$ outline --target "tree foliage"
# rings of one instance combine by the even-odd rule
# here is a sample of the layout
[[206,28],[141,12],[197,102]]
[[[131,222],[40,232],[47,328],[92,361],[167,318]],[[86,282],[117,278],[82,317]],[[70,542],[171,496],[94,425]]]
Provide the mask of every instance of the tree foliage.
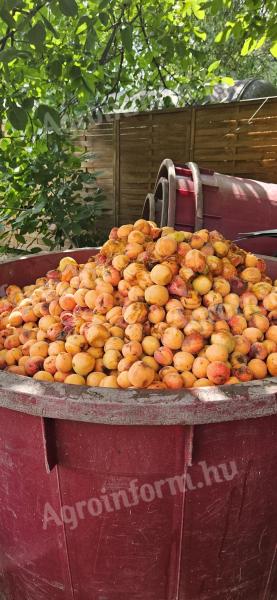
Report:
[[[229,83],[235,78],[260,74],[264,71],[277,80],[276,65],[277,49],[276,0],[154,0],[85,0],[0,0],[0,120],[1,124],[0,155],[3,181],[10,180],[9,189],[14,184],[13,195],[22,194],[18,177],[11,177],[15,156],[19,165],[27,162],[31,178],[32,166],[41,160],[52,169],[49,150],[53,148],[53,139],[66,156],[67,138],[72,129],[86,127],[88,120],[110,110],[133,106],[134,97],[138,108],[147,108],[152,101],[157,102],[162,89],[164,107],[171,104],[171,92],[178,94],[180,105],[200,101],[210,92],[215,83],[222,81]],[[3,212],[6,195],[0,201]]]

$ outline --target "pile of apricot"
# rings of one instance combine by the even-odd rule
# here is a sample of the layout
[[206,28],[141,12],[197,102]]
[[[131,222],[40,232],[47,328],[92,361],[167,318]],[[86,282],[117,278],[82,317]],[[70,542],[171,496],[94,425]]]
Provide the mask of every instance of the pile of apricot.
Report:
[[117,388],[175,389],[241,383],[277,375],[277,281],[273,282],[267,275],[264,261],[227,240],[218,232],[204,229],[196,232],[177,231],[169,227],[158,228],[155,223],[141,219],[134,223],[112,229],[108,240],[97,255],[91,257],[86,264],[79,264],[71,257],[63,257],[56,270],[52,270],[32,284],[21,288],[13,284],[7,288],[5,297],[0,298],[0,369],[42,381]]

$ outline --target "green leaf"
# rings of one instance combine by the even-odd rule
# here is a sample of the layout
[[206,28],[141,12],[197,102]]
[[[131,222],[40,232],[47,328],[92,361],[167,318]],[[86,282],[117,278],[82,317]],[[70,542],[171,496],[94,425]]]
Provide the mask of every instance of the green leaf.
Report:
[[275,42],[270,48],[270,53],[271,53],[273,57],[277,58],[277,42]]
[[125,49],[129,52],[131,52],[132,48],[132,27],[133,26],[129,25],[124,28],[123,27],[120,31],[122,43]]
[[27,110],[31,110],[33,108],[34,104],[34,98],[29,97],[31,98],[26,98],[23,100],[22,101],[22,107]]
[[15,237],[18,242],[22,244],[26,243],[25,242],[25,239],[23,235],[19,234],[15,234]]
[[0,61],[7,63],[11,62],[13,60],[18,56],[18,52],[17,51],[14,47],[10,47],[1,52],[0,53]]
[[224,83],[228,85],[234,85],[234,83],[235,83],[233,78],[229,77],[222,77],[221,81],[223,82],[221,83]]
[[47,65],[47,68],[48,72],[57,77],[61,77],[60,76],[62,73],[62,63],[57,59],[55,59]]
[[107,26],[109,22],[109,18],[108,14],[104,12],[100,12],[99,17],[100,22],[105,26]]
[[251,37],[248,37],[244,42],[244,43],[241,50],[241,56],[246,56],[250,51],[250,46],[252,42],[253,41]]
[[60,134],[60,117],[58,111],[52,107],[48,105],[44,104],[40,104],[36,111],[36,116],[40,121],[46,130],[53,130]]
[[28,115],[26,111],[26,110],[21,107],[15,105],[12,107],[7,111],[7,115],[10,122],[14,128],[14,129],[19,130],[25,130],[28,120]]
[[28,35],[29,42],[37,48],[40,49],[42,48],[46,37],[46,33],[44,25],[40,21],[34,25],[29,32]]
[[72,79],[74,80],[79,78],[81,75],[81,70],[80,66],[76,65],[72,65],[69,70],[69,74],[71,78]]
[[222,31],[218,33],[215,38],[215,42],[218,43],[222,42],[225,37],[225,32]]
[[4,5],[0,10],[0,16],[5,23],[11,28],[15,28],[16,27],[16,23],[9,11]]
[[213,62],[208,68],[208,72],[209,74],[214,72],[217,69],[221,62],[221,60],[217,60]]
[[77,15],[78,13],[78,6],[75,0],[59,0],[59,6],[62,13],[67,16],[73,17]]
[[58,31],[56,30],[48,19],[42,15],[42,18],[44,22],[45,26],[54,36],[54,37],[58,39],[60,37]]

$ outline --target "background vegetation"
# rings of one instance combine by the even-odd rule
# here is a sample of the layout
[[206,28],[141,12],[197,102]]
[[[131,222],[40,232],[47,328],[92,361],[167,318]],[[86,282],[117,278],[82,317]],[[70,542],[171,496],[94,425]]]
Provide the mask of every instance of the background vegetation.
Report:
[[26,250],[29,234],[34,234],[50,247],[67,243],[74,245],[98,243],[95,221],[101,210],[101,192],[94,188],[80,211],[81,193],[86,183],[95,183],[95,178],[81,170],[81,157],[73,154],[70,139],[71,133],[87,126],[88,120],[101,118],[102,113],[133,106],[134,98],[138,109],[171,104],[171,93],[177,94],[179,106],[202,101],[218,82],[232,84],[233,80],[254,76],[277,82],[277,0],[112,0],[36,0],[0,0],[0,252],[7,252],[15,235],[19,250]]

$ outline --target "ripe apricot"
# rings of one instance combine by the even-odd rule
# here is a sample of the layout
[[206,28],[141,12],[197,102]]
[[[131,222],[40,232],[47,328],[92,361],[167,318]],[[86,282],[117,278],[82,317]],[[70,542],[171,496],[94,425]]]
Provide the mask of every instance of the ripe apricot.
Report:
[[163,366],[168,366],[172,364],[173,360],[173,355],[172,351],[169,347],[161,346],[154,352],[154,358],[157,362],[159,364]]
[[[79,352],[75,354],[74,353],[72,360],[72,367],[75,372],[79,375],[85,376],[89,374],[93,369],[95,365],[95,358],[90,355],[89,353],[85,352]],[[56,367],[57,365],[57,359],[56,361]],[[60,365],[58,365],[59,367],[60,369]]]
[[52,374],[49,372],[42,370],[36,372],[33,377],[35,380],[47,382],[54,382],[54,378]]
[[183,380],[183,384],[185,388],[189,388],[193,387],[194,382],[195,384],[196,379],[195,375],[191,372],[189,371],[185,371],[181,373],[181,376]]
[[64,383],[68,384],[79,385],[85,385],[86,383],[86,381],[84,377],[78,374],[74,373],[75,374],[71,374],[67,375],[65,379],[64,378]]
[[187,371],[191,370],[195,357],[190,352],[184,351],[180,351],[175,354],[173,360],[174,367],[179,371],[184,372],[182,371]]
[[220,361],[215,361],[208,364],[207,369],[207,376],[209,380],[213,383],[217,385],[221,385],[225,383],[230,378],[230,374],[231,374],[229,366],[224,362]]
[[205,295],[206,294],[211,290],[212,286],[212,281],[206,276],[204,275],[200,275],[194,279],[192,283],[194,290],[201,295]]
[[170,268],[166,265],[160,264],[156,264],[153,268],[150,273],[150,276],[153,283],[162,286],[164,286],[170,283],[172,279],[172,272]]
[[186,336],[182,344],[182,351],[185,351],[190,353],[194,355],[201,351],[205,344],[203,336],[199,333],[198,332],[194,332],[189,335]]
[[145,289],[145,299],[147,303],[153,305],[153,304],[157,304],[159,306],[163,306],[168,302],[169,298],[169,293],[166,287],[159,285],[154,284]]
[[177,373],[170,372],[165,375],[163,379],[163,383],[165,384],[168,389],[179,389],[183,388],[184,384],[183,380],[180,374],[178,373]]
[[39,341],[30,345],[30,356],[40,356],[44,358],[46,358],[48,355],[48,348],[49,346],[47,342],[43,341]]
[[157,240],[155,250],[157,256],[164,257],[168,257],[174,255],[177,250],[177,241],[167,236],[164,236]]
[[197,356],[199,357],[196,357],[193,363],[192,369],[192,373],[194,374],[196,378],[200,379],[206,377],[207,375],[207,369],[209,365],[210,364],[208,359],[202,356]]
[[277,352],[274,352],[268,355],[266,363],[267,364],[267,368],[270,374],[274,377],[276,377],[277,375]]
[[266,377],[267,373],[267,367],[264,361],[258,358],[252,358],[248,363],[248,367],[252,373],[254,379],[263,379]]
[[216,343],[213,343],[206,348],[205,355],[207,359],[211,362],[217,361],[226,362],[228,359],[228,350],[225,345]]
[[28,357],[28,359],[25,363],[24,367],[27,375],[32,376],[37,372],[43,369],[43,365],[44,359],[42,356],[31,356],[33,357]]
[[161,339],[163,345],[171,349],[172,350],[177,350],[181,348],[184,340],[184,335],[181,330],[175,327],[168,327],[164,332]]
[[266,332],[266,339],[269,340],[273,341],[273,342],[277,343],[277,325],[271,325]]
[[148,313],[148,319],[151,323],[155,324],[160,322],[164,320],[165,316],[165,309],[161,306],[159,306],[156,304],[152,305],[150,305]]
[[155,372],[153,369],[146,365],[141,361],[136,361],[130,368],[128,375],[131,384],[135,387],[141,388],[145,388],[153,382],[155,376]]
[[55,362],[57,370],[63,372],[68,373],[71,371],[72,367],[72,356],[66,352],[60,352],[56,357],[56,362]]

